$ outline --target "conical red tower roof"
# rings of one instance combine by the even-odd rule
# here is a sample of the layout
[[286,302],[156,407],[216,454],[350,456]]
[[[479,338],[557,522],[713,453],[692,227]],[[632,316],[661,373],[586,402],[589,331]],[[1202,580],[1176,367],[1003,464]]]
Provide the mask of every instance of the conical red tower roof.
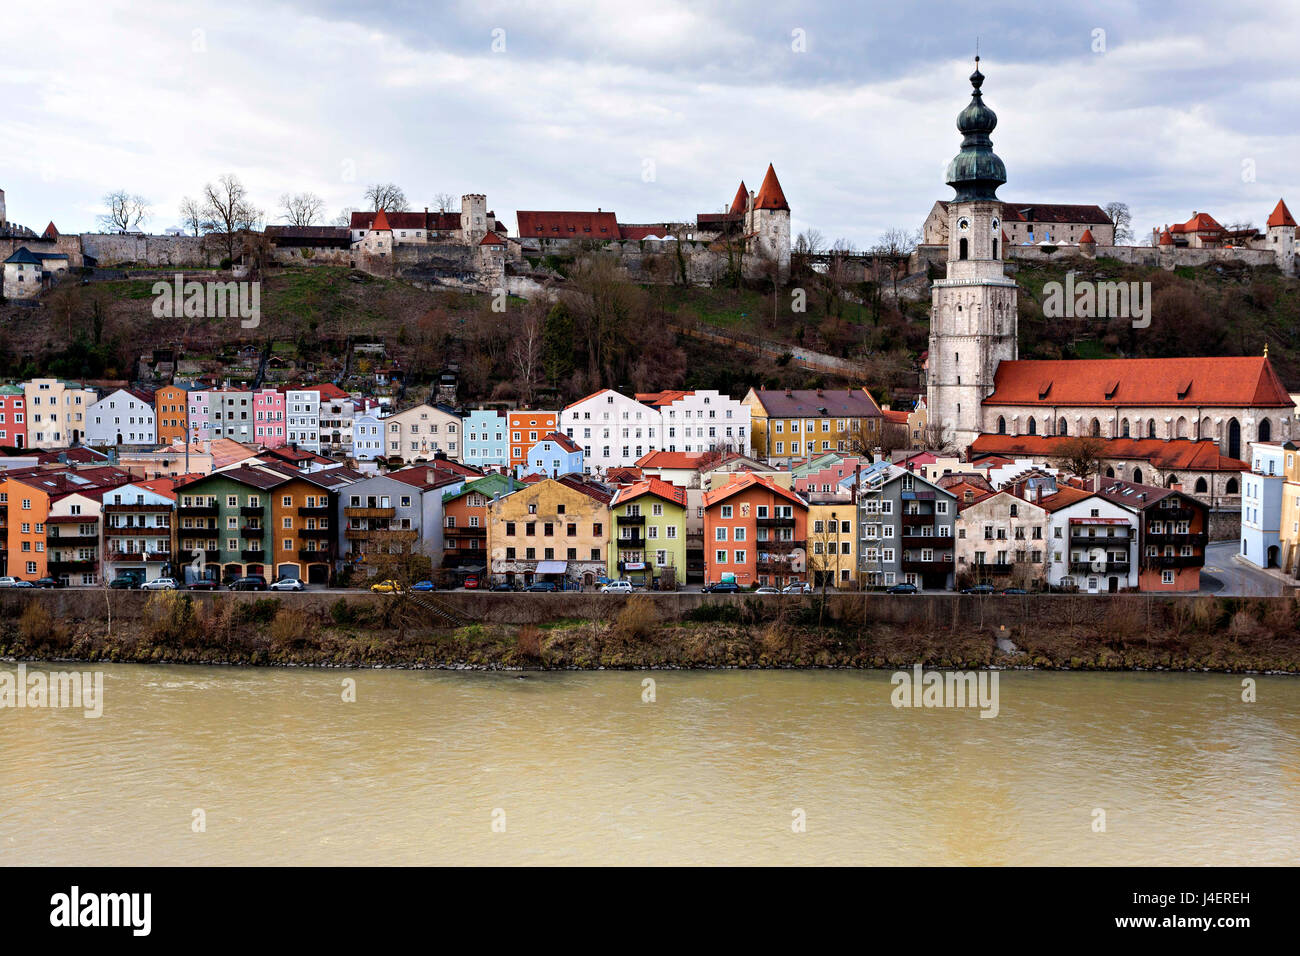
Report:
[[391,231],[391,227],[388,220],[384,209],[381,208],[376,214],[371,226],[371,231]]
[[1283,226],[1296,227],[1297,223],[1293,218],[1283,200],[1279,199],[1280,200],[1268,219],[1267,222],[1267,227]]
[[1163,246],[1168,245],[1173,245],[1174,243],[1169,229],[1167,227],[1161,234],[1159,240],[1159,245]]
[[770,164],[760,188],[755,198],[755,208],[789,211],[789,206],[775,173],[773,165]]
[[748,192],[742,179],[739,186],[738,190],[729,209],[729,214],[743,214],[746,208],[748,197]]
[[1090,229],[1086,228],[1079,241],[1082,244],[1090,243],[1095,244],[1095,241]]

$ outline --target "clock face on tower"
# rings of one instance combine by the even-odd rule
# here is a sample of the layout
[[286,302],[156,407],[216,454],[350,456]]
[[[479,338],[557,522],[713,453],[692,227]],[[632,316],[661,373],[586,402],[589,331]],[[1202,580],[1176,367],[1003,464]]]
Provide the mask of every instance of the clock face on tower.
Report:
[[1000,226],[1000,220],[996,217],[994,217],[991,222],[991,231],[996,235],[998,231]]
[[958,221],[958,228],[962,231],[968,231],[970,227],[970,220],[966,217],[961,217]]

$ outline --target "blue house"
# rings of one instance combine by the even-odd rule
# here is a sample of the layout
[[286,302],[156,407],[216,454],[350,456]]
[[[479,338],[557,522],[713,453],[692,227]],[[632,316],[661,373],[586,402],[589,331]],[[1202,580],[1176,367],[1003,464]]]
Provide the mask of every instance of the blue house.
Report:
[[462,462],[480,468],[497,465],[503,466],[509,464],[507,433],[507,419],[504,412],[488,409],[477,409],[470,412],[463,422]]
[[539,474],[553,478],[568,474],[581,474],[583,470],[583,449],[572,440],[561,434],[553,432],[546,435],[528,450],[524,474]]

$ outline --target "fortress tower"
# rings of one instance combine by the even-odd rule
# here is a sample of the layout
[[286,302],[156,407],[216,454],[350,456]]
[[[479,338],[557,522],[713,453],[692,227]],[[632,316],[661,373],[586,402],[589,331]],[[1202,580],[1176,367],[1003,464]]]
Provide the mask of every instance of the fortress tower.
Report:
[[7,218],[5,202],[5,197],[3,189],[0,189],[0,231],[4,231],[7,226]]
[[782,276],[788,275],[790,265],[791,243],[790,235],[791,229],[790,209],[772,165],[770,164],[757,194],[751,193],[746,208],[745,235],[752,238],[754,253],[776,261]]
[[1004,272],[1001,206],[995,190],[1007,180],[1004,164],[993,151],[989,135],[996,125],[996,114],[982,102],[981,86],[985,78],[977,66],[970,79],[973,89],[971,103],[958,115],[957,128],[963,135],[960,153],[948,164],[947,182],[957,193],[949,205],[947,276],[933,283],[928,365],[927,400],[930,422],[941,427],[959,449],[964,449],[982,432],[982,402],[992,391],[998,362],[1017,358],[1017,286]]
[[487,219],[486,196],[482,194],[466,194],[462,196],[461,211],[461,224],[462,242],[467,245],[477,246],[489,231]]

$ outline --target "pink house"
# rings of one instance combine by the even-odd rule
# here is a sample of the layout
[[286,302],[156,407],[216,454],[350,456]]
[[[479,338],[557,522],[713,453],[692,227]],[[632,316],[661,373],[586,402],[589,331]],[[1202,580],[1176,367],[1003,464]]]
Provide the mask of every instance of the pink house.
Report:
[[209,410],[209,394],[207,390],[193,390],[188,393],[190,440],[194,443],[212,439]]
[[261,388],[254,393],[255,433],[256,441],[267,448],[276,448],[284,445],[286,439],[285,394],[274,388]]
[[851,456],[845,457],[833,456],[837,459],[816,470],[800,472],[797,467],[794,472],[793,487],[800,494],[833,492],[843,478],[853,475],[859,466],[864,469],[871,464],[870,460]]

